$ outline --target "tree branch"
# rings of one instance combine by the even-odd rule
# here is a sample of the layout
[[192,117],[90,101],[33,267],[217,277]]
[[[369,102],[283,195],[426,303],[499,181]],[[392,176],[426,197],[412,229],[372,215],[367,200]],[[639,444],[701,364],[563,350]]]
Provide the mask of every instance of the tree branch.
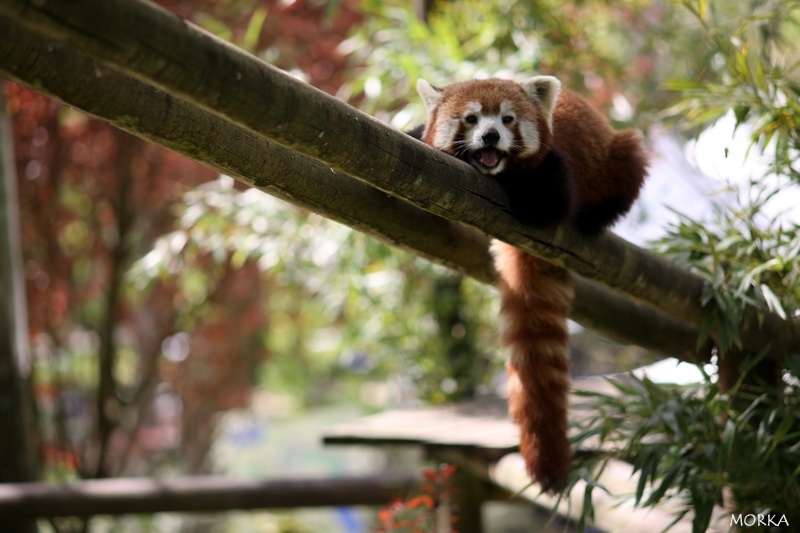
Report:
[[[588,240],[571,226],[545,230],[525,226],[511,215],[501,188],[464,163],[399,134],[373,118],[289,76],[154,5],[130,0],[51,2],[42,3],[29,0],[7,0],[0,4],[0,13],[42,35],[71,44],[86,55],[228,119],[293,150],[315,158],[429,212],[465,224],[644,301],[698,327],[706,318],[700,302],[705,281],[663,259],[609,234]],[[755,353],[770,345],[773,357],[793,352],[800,343],[800,323],[796,320],[785,321],[771,312],[757,318],[755,311],[745,318],[742,329],[743,347]]]
[[[488,250],[489,239],[475,231],[399,201],[342,173],[257,136],[241,127],[219,118],[194,106],[95,63],[67,47],[43,41],[40,36],[0,17],[0,31],[9,38],[0,50],[0,71],[47,94],[110,122],[123,129],[193,158],[249,184],[258,183],[261,190],[364,232],[487,283],[494,283],[494,274]],[[573,319],[613,339],[637,344],[645,348],[690,360],[694,358],[697,329],[650,307],[636,302],[602,286],[577,276]],[[706,359],[709,353],[705,349],[698,358]]]

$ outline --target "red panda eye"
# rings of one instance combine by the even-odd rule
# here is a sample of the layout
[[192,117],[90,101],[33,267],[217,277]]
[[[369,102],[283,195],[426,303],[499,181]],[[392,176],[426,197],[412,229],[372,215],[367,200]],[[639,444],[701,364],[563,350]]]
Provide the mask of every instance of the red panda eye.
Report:
[[477,123],[477,116],[472,114],[468,115],[467,115],[464,120],[468,123],[470,124],[474,124]]
[[514,117],[512,116],[508,116],[508,115],[502,117],[502,123],[505,124],[509,124],[513,122],[514,121]]

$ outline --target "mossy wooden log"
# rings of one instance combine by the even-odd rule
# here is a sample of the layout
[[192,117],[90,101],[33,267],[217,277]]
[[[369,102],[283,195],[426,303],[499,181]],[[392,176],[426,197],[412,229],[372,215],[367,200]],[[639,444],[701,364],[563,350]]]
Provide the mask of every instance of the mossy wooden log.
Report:
[[[503,193],[495,182],[484,178],[466,164],[424,146],[351,107],[291,77],[151,4],[129,0],[42,2],[27,0],[6,0],[0,4],[0,13],[44,36],[70,44],[88,56],[245,127],[292,150],[317,159],[334,168],[427,211],[460,222],[646,302],[698,327],[706,318],[701,303],[704,280],[655,255],[638,248],[609,233],[589,240],[570,226],[544,230],[524,225],[512,216]],[[787,321],[771,313],[749,314],[742,326],[742,341],[745,348],[756,353],[769,346],[772,358],[795,352],[800,342],[800,324],[794,319]]]
[[[10,38],[0,50],[0,73],[139,136],[174,150],[251,185],[258,183],[261,190],[369,234],[486,283],[494,283],[494,273],[488,251],[489,238],[479,232],[412,206],[316,161],[296,153],[184,101],[94,62],[66,46],[50,42],[0,16],[0,32]],[[688,360],[705,359],[709,351],[696,353],[697,328],[577,275],[575,303],[572,318],[610,338]]]

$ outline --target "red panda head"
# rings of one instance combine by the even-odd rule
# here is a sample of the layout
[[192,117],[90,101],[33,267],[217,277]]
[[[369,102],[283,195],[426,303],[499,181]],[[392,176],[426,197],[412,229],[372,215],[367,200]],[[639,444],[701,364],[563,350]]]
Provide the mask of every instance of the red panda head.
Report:
[[552,76],[536,76],[521,84],[507,80],[497,79],[478,80],[458,83],[441,88],[434,87],[421,78],[417,84],[417,89],[427,108],[428,114],[423,139],[427,144],[464,160],[483,173],[489,175],[497,175],[505,169],[509,158],[528,158],[538,153],[549,140],[552,130],[552,120],[555,103],[562,84]]

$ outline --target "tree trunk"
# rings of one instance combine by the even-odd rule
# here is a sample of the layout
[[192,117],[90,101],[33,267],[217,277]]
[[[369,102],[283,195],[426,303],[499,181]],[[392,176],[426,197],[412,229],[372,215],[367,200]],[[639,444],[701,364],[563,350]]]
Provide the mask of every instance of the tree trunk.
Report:
[[[27,311],[25,301],[25,287],[20,244],[16,173],[14,163],[11,125],[5,110],[5,100],[2,90],[4,81],[0,80],[0,179],[0,418],[3,428],[0,432],[0,483],[32,481],[36,479],[35,442],[36,431],[30,387],[31,365],[27,340]],[[35,520],[27,520],[16,525],[15,531],[33,532],[37,530]]]

